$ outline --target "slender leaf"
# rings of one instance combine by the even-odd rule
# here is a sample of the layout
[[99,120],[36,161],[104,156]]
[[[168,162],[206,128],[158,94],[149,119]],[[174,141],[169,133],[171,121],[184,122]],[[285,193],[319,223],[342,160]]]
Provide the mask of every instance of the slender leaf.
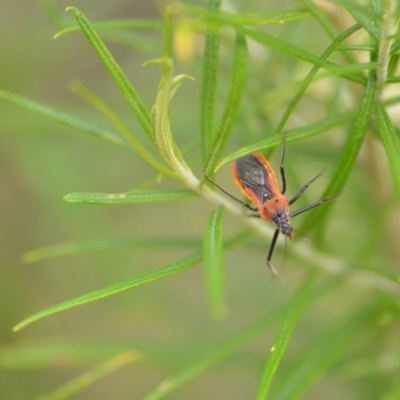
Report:
[[395,129],[386,111],[381,103],[378,103],[376,107],[376,117],[378,126],[381,136],[385,151],[387,156],[393,179],[398,198],[400,199],[400,141]]
[[[300,59],[327,70],[350,81],[360,84],[365,84],[365,79],[363,76],[351,74],[347,72],[353,66],[341,66],[332,62],[320,60],[321,58],[298,47],[269,35],[264,32],[260,32],[247,28],[236,27],[237,30],[251,38],[257,42],[265,46],[270,47],[296,58]],[[376,67],[376,63],[371,66]]]
[[278,318],[281,311],[279,310],[256,323],[250,327],[244,330],[226,343],[218,347],[211,352],[207,352],[204,356],[173,376],[162,381],[156,388],[142,400],[160,400],[177,389],[206,371],[230,356],[245,346],[257,336],[261,334],[273,324]]
[[274,376],[289,343],[292,334],[299,318],[304,308],[307,304],[316,282],[317,276],[317,272],[313,271],[299,290],[295,295],[291,303],[286,311],[281,325],[275,339],[263,371],[256,398],[258,400],[266,399]]
[[391,46],[390,53],[393,54],[394,54],[400,51],[400,39],[398,40],[396,40]]
[[380,16],[376,13],[372,13],[369,9],[364,9],[357,4],[357,3],[353,1],[343,0],[338,0],[348,11],[354,18],[357,22],[361,24],[368,33],[376,42],[380,42],[380,33],[376,26],[373,24],[372,20],[373,20]]
[[86,372],[77,378],[64,385],[52,393],[38,398],[41,400],[63,400],[68,399],[77,394],[103,377],[133,362],[140,361],[142,357],[136,351],[128,351],[117,355],[94,368]]
[[153,112],[154,139],[158,152],[165,162],[180,176],[185,180],[192,179],[192,174],[190,169],[185,162],[173,136],[169,118],[169,105],[172,97],[175,91],[174,87],[175,83],[173,77],[172,42],[172,30],[171,11],[168,7],[165,18],[164,41],[164,51],[163,58],[160,60],[162,69],[162,75],[157,94],[155,106]]
[[117,134],[95,126],[68,114],[29,99],[0,89],[0,97],[15,104],[68,127],[92,136],[106,140],[114,144],[125,148],[129,150],[132,150],[131,146]]
[[135,191],[117,194],[97,193],[71,193],[64,196],[63,200],[68,203],[75,204],[88,204],[113,205],[143,203],[147,203],[169,201],[193,197],[197,194],[190,190],[180,189],[182,190],[155,190],[141,191],[137,190]]
[[209,154],[204,170],[204,175],[209,175],[214,169],[232,131],[236,121],[241,102],[247,74],[247,48],[245,39],[242,35],[237,35],[236,46],[234,60],[234,68],[232,76],[232,80],[229,94],[218,132],[216,136]]
[[[93,29],[100,30],[140,30],[161,31],[163,27],[162,21],[156,20],[144,20],[123,20],[111,21],[95,23],[91,24]],[[79,32],[82,30],[78,27],[74,26],[63,29],[54,35],[54,38],[57,38],[65,34]]]
[[[374,103],[376,88],[376,78],[375,73],[371,72],[369,76],[368,80],[352,130],[347,143],[331,180],[322,197],[325,198],[341,193],[353,169],[367,130],[369,124]],[[306,221],[304,221],[304,226],[300,227],[299,231],[304,231],[307,227],[311,227],[318,221],[320,229],[317,236],[321,239],[323,238],[323,229],[327,216],[333,205],[331,202],[323,207],[317,208],[309,213]]]
[[313,1],[309,0],[303,0],[302,3],[309,11],[319,22],[321,25],[325,30],[331,39],[333,39],[338,36],[339,33],[337,28],[336,27],[319,5],[318,3],[314,3]]
[[226,307],[223,294],[224,282],[223,248],[223,238],[222,231],[224,212],[224,208],[221,206],[212,212],[208,221],[204,236],[203,249],[203,256],[206,273],[206,280],[209,298],[210,299],[212,314],[216,319],[220,319],[226,315]]
[[22,257],[23,262],[28,264],[51,258],[63,257],[82,254],[88,254],[127,250],[139,248],[156,249],[163,248],[165,249],[178,248],[197,247],[201,245],[201,240],[196,238],[150,237],[152,238],[109,239],[84,242],[75,242],[65,243],[41,248],[25,253]]
[[116,83],[140,124],[151,140],[153,140],[150,113],[122,70],[94,29],[90,23],[81,11],[74,7],[68,7],[66,10],[74,12],[77,21],[79,25],[103,63]]
[[71,300],[52,306],[27,318],[15,326],[12,330],[17,331],[32,323],[49,316],[72,308],[103,299],[110,296],[132,289],[136,287],[150,283],[157,280],[162,279],[181,272],[193,267],[202,261],[202,256],[201,251],[193,255],[172,263],[148,273],[143,274],[131,279],[100,289],[94,291]]
[[185,5],[176,5],[177,9],[196,16],[206,18],[212,19],[214,23],[212,27],[217,28],[222,24],[230,23],[231,24],[248,25],[252,26],[274,24],[280,24],[293,22],[305,19],[311,17],[311,13],[306,10],[301,8],[289,10],[284,10],[264,12],[239,14],[237,13],[232,13],[221,11],[210,16],[215,10],[209,7],[208,11],[203,8]]
[[[286,109],[284,114],[281,119],[277,127],[276,132],[281,134],[290,116],[305,93],[310,84],[312,83],[316,75],[320,68],[318,66],[314,66],[303,81],[300,86],[296,94]],[[332,43],[324,52],[321,56],[321,60],[325,61],[346,38],[355,32],[360,28],[359,23],[349,28],[337,37]]]
[[[376,50],[376,46],[374,46],[370,44],[346,44],[341,46],[335,50],[340,51],[367,51],[372,52]],[[357,26],[360,26],[358,23]]]
[[[352,74],[348,73],[349,69],[354,68],[350,66],[343,66],[330,62],[321,60],[319,57],[303,49],[286,42],[264,32],[245,27],[241,24],[227,17],[222,13],[208,13],[200,9],[196,9],[194,12],[192,8],[183,7],[184,10],[195,15],[204,17],[206,20],[210,20],[211,22],[231,25],[236,31],[250,38],[263,45],[277,50],[296,58],[310,63],[332,72],[335,74],[353,82],[364,85],[366,80],[364,76]],[[375,63],[370,66],[376,69],[376,64]],[[364,67],[368,68],[368,64]]]
[[102,99],[101,99],[94,93],[79,82],[73,82],[70,86],[72,91],[82,97],[87,102],[103,114],[115,127],[128,142],[138,153],[142,158],[146,162],[159,172],[165,175],[176,179],[178,177],[175,173],[164,166],[144,147],[130,130]]
[[[285,133],[286,142],[289,143],[317,135],[337,126],[350,122],[354,117],[354,113],[346,112],[347,113],[338,114],[307,126],[290,130]],[[224,165],[252,153],[276,147],[277,146],[283,144],[283,136],[280,134],[276,134],[267,138],[252,145],[243,148],[231,154],[223,159],[216,168],[217,171],[219,169]]]
[[[103,299],[108,297],[128,290],[140,286],[162,279],[187,270],[202,262],[202,252],[198,252],[190,256],[186,257],[178,261],[173,262],[153,271],[138,276],[89,293],[68,301],[52,306],[25,319],[16,325],[12,331],[17,331],[39,320],[49,316],[72,308]],[[245,232],[226,242],[225,248],[231,247],[248,238],[249,234]]]
[[[210,153],[211,145],[215,136],[215,101],[218,78],[218,63],[220,36],[219,31],[211,28],[206,35],[202,77],[201,100],[200,114],[201,136],[203,158],[204,162]],[[221,0],[209,0],[208,7],[211,14],[219,11]]]
[[311,17],[311,15],[307,10],[301,9],[294,9],[290,10],[274,11],[266,12],[243,14],[232,14],[226,12],[222,13],[225,17],[230,18],[237,23],[245,25],[257,25],[280,24],[293,22],[305,19]]
[[359,336],[371,318],[376,313],[377,307],[372,307],[354,316],[339,328],[335,326],[333,330],[328,331],[314,341],[307,349],[297,362],[290,366],[284,378],[273,392],[271,398],[278,400],[292,399],[290,400],[304,399],[306,391],[316,382],[332,367],[348,348],[352,346],[355,341],[359,340]]
[[388,83],[400,83],[400,76],[391,76],[393,77],[388,77],[385,82]]

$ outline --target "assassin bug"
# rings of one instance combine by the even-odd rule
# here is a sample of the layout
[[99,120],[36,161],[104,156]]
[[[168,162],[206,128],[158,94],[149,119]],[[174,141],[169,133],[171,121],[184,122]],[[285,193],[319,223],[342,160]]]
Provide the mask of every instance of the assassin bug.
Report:
[[293,228],[290,223],[290,219],[333,199],[335,196],[320,200],[297,210],[289,214],[289,206],[296,202],[310,185],[312,183],[321,176],[322,172],[318,173],[315,177],[306,183],[290,201],[284,195],[286,191],[286,180],[284,164],[286,149],[286,141],[284,140],[282,156],[280,166],[280,172],[282,180],[282,190],[279,190],[278,184],[273,170],[266,158],[260,153],[254,153],[237,160],[232,167],[232,171],[235,182],[244,195],[258,207],[253,207],[231,195],[218,185],[206,176],[206,179],[214,185],[224,193],[250,210],[258,213],[250,216],[264,219],[275,224],[277,228],[273,236],[266,260],[268,266],[273,274],[277,274],[271,263],[271,260],[280,231],[286,238],[293,239]]

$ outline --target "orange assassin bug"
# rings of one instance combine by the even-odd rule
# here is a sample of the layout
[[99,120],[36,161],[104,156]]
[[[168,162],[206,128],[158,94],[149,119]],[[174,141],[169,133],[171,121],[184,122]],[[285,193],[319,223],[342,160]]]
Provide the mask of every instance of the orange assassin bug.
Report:
[[253,153],[235,161],[232,167],[232,171],[235,182],[244,195],[256,205],[255,208],[231,195],[218,185],[206,176],[206,179],[214,185],[224,193],[250,210],[259,213],[250,215],[252,217],[258,217],[275,224],[277,228],[273,236],[267,257],[266,262],[272,273],[276,275],[277,273],[271,264],[271,260],[279,234],[280,232],[290,239],[293,239],[293,228],[290,223],[290,219],[333,199],[335,196],[320,200],[297,210],[289,214],[289,206],[296,202],[310,185],[312,183],[321,176],[322,172],[318,173],[315,177],[306,183],[294,196],[290,201],[284,195],[286,191],[286,180],[284,164],[286,149],[286,141],[284,141],[282,156],[280,166],[280,172],[282,180],[282,190],[279,189],[275,174],[271,166],[265,157],[260,153]]

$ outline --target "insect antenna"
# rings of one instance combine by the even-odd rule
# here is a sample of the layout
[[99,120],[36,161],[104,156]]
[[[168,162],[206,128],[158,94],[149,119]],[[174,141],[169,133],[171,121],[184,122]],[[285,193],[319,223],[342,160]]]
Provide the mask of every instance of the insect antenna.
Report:
[[235,197],[229,193],[213,181],[205,175],[204,176],[205,178],[216,187],[221,191],[232,199],[236,201],[245,207],[252,211],[257,212],[258,210],[257,208],[253,207],[252,207],[248,204]]

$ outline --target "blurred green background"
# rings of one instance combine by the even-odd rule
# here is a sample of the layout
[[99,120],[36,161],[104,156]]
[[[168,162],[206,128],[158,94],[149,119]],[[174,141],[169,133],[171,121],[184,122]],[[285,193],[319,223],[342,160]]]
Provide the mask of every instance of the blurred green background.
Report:
[[[52,305],[135,276],[181,258],[200,248],[206,221],[214,206],[199,198],[175,202],[111,207],[65,204],[61,196],[73,192],[123,193],[157,177],[155,172],[136,157],[108,143],[80,134],[2,100],[0,104],[0,249],[1,269],[0,376],[1,398],[9,400],[32,399],[56,389],[86,369],[126,349],[139,349],[146,358],[106,377],[78,394],[75,399],[141,399],[164,379],[266,315],[285,306],[310,267],[292,257],[289,244],[285,263],[281,244],[273,261],[281,275],[272,281],[264,262],[269,243],[261,238],[228,251],[225,256],[228,318],[220,323],[211,318],[201,266],[168,279],[44,319],[15,334],[11,328],[27,316]],[[83,82],[109,103],[138,135],[145,139],[118,90],[81,32],[52,39],[57,29],[37,1],[0,1],[0,87],[59,109],[111,130],[109,123],[67,89],[71,79]],[[378,322],[374,313],[368,328],[351,338],[353,344],[339,355],[340,362],[311,389],[306,399],[376,399],[399,373],[399,351],[396,301],[372,284],[359,285],[326,273],[321,282],[334,288],[306,309],[277,378],[295,363],[319,335],[344,324],[360,311],[372,309],[379,300],[393,305],[393,315],[385,303],[383,317]],[[399,207],[393,207],[390,175],[379,141],[371,135],[345,190],[336,204],[329,225],[325,249],[352,269],[374,268],[395,272],[399,261]],[[294,92],[291,88],[306,75],[311,66],[250,43],[249,79],[243,102],[243,113],[228,145],[227,154],[269,135]],[[245,348],[171,395],[170,399],[253,399],[259,378],[276,330],[276,326]],[[345,127],[287,147],[288,194],[293,194],[305,182],[326,166],[325,175],[307,192],[299,207],[316,200],[326,186],[347,134]],[[105,41],[149,108],[153,105],[160,74],[159,66],[142,67],[142,63],[162,53],[162,33],[129,33],[105,35]],[[22,253],[56,243],[135,237],[194,238],[193,247],[166,249],[144,249],[51,259],[27,266],[20,261]],[[171,117],[178,144],[190,144],[200,133],[199,110],[202,37],[198,36],[193,60],[176,64],[177,73],[189,73],[196,81],[185,81],[172,102]],[[154,1],[57,1],[54,6],[74,25],[73,15],[63,13],[66,6],[77,6],[92,22],[125,18],[162,18],[165,3]],[[347,88],[331,78],[312,85],[287,128],[303,126],[333,111],[355,106]],[[280,37],[319,55],[330,41],[312,19],[267,29]],[[292,1],[252,1],[223,2],[226,9],[248,12],[293,8]],[[232,40],[226,32],[220,63],[219,113],[230,81]],[[243,229],[242,222],[227,214],[224,229],[227,239]],[[238,195],[226,166],[216,177],[225,188]],[[200,154],[197,148],[186,157],[196,173],[201,174]],[[250,116],[258,106],[264,118],[256,120]],[[164,179],[161,187],[177,187],[177,183]],[[277,151],[272,162],[277,168],[280,156]],[[384,368],[377,362],[388,359],[389,368]],[[312,245],[312,236],[301,239]],[[301,226],[301,216],[294,226]]]

